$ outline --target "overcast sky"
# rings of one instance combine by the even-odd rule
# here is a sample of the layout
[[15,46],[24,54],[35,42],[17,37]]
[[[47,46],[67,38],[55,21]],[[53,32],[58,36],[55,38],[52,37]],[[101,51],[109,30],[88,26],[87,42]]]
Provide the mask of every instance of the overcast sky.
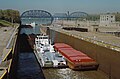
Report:
[[59,12],[61,13],[69,11],[71,12],[80,11],[88,13],[98,13],[113,12],[120,12],[120,0],[0,0],[0,9],[16,9],[20,11],[21,13],[27,10],[39,9],[40,10],[45,10],[51,13],[59,13]]

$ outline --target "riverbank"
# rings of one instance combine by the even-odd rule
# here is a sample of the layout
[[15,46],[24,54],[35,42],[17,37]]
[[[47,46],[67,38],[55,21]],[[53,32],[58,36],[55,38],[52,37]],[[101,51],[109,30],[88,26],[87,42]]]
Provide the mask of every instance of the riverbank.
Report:
[[16,40],[17,38],[17,34],[15,34],[19,31],[16,29],[20,26],[19,25],[15,25],[16,28],[15,28],[11,26],[1,26],[0,31],[0,79],[5,79],[10,76],[7,75],[10,75],[12,64],[13,60],[12,56],[13,57],[15,46]]

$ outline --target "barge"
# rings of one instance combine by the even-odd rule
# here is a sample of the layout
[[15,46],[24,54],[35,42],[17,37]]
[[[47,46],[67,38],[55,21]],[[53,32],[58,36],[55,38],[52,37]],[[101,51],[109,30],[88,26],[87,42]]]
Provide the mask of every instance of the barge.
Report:
[[98,63],[93,59],[88,56],[80,51],[78,51],[74,49],[70,46],[64,43],[55,43],[54,47],[56,51],[57,51],[63,55],[67,61],[67,64],[71,69],[76,70],[97,70],[98,66]]

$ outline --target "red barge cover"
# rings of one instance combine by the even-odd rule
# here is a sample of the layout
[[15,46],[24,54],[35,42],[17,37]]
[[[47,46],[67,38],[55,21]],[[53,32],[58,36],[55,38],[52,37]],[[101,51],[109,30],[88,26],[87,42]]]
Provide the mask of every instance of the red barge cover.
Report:
[[[56,43],[54,46],[55,49],[60,53],[70,62],[75,65],[75,64],[79,64],[83,63],[88,65],[88,63],[90,67],[91,66],[96,65],[96,68],[98,64],[97,64],[95,60],[89,57],[85,54],[80,51],[78,51],[74,49],[70,46],[64,43]],[[92,63],[92,64],[91,65],[91,63]]]

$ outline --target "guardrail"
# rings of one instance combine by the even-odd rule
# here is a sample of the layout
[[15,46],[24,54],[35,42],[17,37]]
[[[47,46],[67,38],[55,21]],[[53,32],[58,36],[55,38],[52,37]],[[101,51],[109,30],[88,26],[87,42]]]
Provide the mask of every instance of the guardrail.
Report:
[[[16,28],[15,28],[13,33],[10,38],[10,40],[9,40],[7,45],[6,48],[8,49],[12,40],[14,35],[16,34],[16,30],[18,29],[19,25],[16,25]],[[14,26],[15,26],[15,25],[14,24]]]

